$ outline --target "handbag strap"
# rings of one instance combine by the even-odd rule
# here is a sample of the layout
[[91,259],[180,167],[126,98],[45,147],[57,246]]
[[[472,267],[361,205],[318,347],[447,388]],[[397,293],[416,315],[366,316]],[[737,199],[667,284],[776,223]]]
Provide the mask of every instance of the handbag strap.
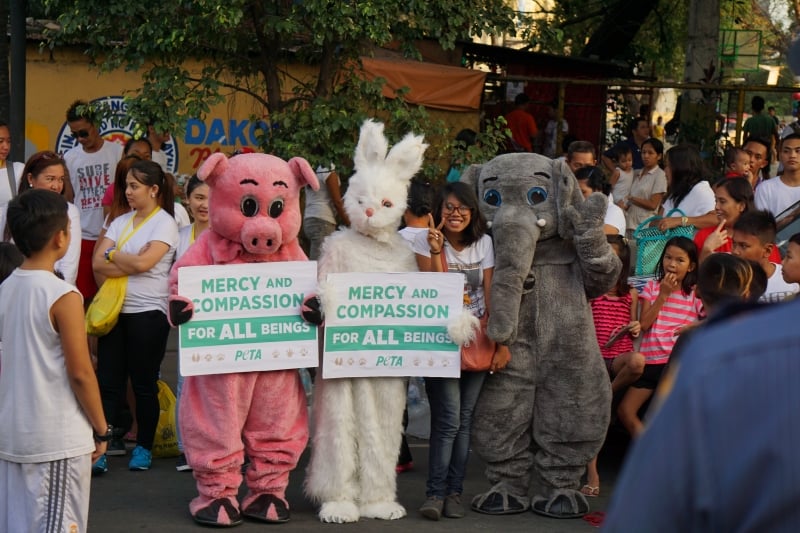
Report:
[[676,207],[672,209],[664,216],[668,217],[671,217],[674,213],[678,213],[682,217],[687,215],[680,209]]
[[[121,250],[124,244],[143,226],[161,209],[158,205],[140,224],[134,227],[133,222],[134,217],[131,218],[120,233],[119,240],[116,245],[117,250]],[[130,232],[126,234],[126,233],[130,228]]]
[[16,180],[14,170],[14,164],[11,160],[6,160],[7,177],[9,182],[9,186],[11,191],[11,196],[12,198],[16,197],[18,193],[16,184]]
[[658,220],[661,220],[663,217],[659,215],[654,215],[649,217],[643,221],[638,225],[634,231],[633,237],[637,239],[643,229],[648,228],[651,223]]
[[444,245],[443,245],[440,252],[440,259],[442,266],[442,272],[444,273],[448,272],[448,267],[446,259],[446,253],[445,255]]

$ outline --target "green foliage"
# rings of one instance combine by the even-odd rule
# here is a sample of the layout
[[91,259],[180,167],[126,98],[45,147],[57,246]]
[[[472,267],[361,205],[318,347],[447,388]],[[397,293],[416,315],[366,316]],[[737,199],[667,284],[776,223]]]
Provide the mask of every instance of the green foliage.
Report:
[[[263,2],[259,0],[143,0],[125,3],[101,3],[96,0],[42,0],[50,16],[57,14],[62,30],[51,35],[51,45],[66,44],[80,45],[98,68],[105,71],[120,68],[142,72],[142,87],[128,91],[129,111],[136,120],[153,122],[158,129],[178,134],[190,117],[205,117],[211,106],[246,93],[261,106],[252,110],[253,120],[265,120],[272,125],[262,136],[265,149],[282,156],[306,155],[319,164],[332,162],[347,169],[361,121],[374,114],[386,121],[388,133],[413,131],[446,136],[442,125],[430,120],[424,108],[406,105],[402,100],[381,98],[379,82],[364,82],[352,72],[358,57],[374,47],[396,43],[406,56],[419,57],[413,41],[424,38],[435,38],[445,49],[452,48],[458,39],[470,39],[472,34],[513,32],[512,13],[501,0],[382,0],[352,1],[316,0]],[[319,74],[305,79],[292,78],[291,66],[299,64],[317,66]],[[436,150],[429,149],[428,157],[436,157]]]

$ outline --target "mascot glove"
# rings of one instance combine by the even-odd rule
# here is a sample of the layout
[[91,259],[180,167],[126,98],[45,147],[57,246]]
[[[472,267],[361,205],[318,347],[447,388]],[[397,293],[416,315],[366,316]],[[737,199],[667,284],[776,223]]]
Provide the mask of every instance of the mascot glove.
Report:
[[194,303],[189,299],[179,295],[171,295],[168,299],[168,319],[169,323],[173,328],[188,322],[193,317],[194,309]]
[[455,344],[462,346],[467,343],[475,340],[478,331],[480,327],[480,323],[479,319],[473,316],[470,312],[464,311],[447,324],[447,328],[448,334]]
[[303,302],[301,309],[301,315],[304,320],[312,325],[319,326],[323,325],[324,321],[324,315],[322,309],[322,304],[319,295],[309,295]]
[[593,230],[602,229],[608,200],[605,196],[599,193],[592,193],[585,201],[577,206],[570,205],[565,208],[565,214],[567,219],[574,230],[574,234],[577,236],[583,235]]

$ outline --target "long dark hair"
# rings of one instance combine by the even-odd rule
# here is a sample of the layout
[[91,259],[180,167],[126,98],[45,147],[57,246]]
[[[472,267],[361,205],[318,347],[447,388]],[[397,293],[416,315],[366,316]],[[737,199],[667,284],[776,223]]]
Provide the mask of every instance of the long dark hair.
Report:
[[671,176],[666,198],[672,199],[674,206],[678,206],[697,183],[706,179],[708,173],[697,148],[688,144],[679,144],[669,149],[666,154],[667,162],[670,168]]
[[690,263],[694,263],[694,269],[690,271],[685,275],[681,285],[681,290],[684,295],[689,295],[697,282],[698,250],[693,240],[682,236],[677,236],[668,240],[661,255],[657,266],[656,275],[656,279],[660,282],[665,278],[665,272],[663,266],[664,257],[668,248],[672,246],[676,247],[686,252],[689,258]]
[[114,187],[112,199],[107,218],[106,224],[110,224],[114,219],[130,211],[130,207],[125,194],[126,190],[126,179],[129,171],[134,163],[141,160],[138,156],[132,155],[122,157],[118,163],[115,170]]
[[630,291],[630,286],[628,282],[628,275],[630,271],[630,264],[631,260],[630,253],[630,249],[627,244],[625,237],[621,235],[607,235],[606,238],[608,243],[615,248],[617,254],[622,264],[622,268],[614,288],[617,296],[626,296]]
[[439,200],[434,206],[433,216],[437,224],[441,223],[443,207],[449,195],[455,196],[462,205],[469,208],[471,214],[469,224],[464,230],[462,236],[462,241],[464,245],[468,246],[480,240],[486,232],[487,228],[486,219],[480,211],[478,207],[478,201],[475,193],[470,186],[462,182],[451,182],[443,186],[439,194]]

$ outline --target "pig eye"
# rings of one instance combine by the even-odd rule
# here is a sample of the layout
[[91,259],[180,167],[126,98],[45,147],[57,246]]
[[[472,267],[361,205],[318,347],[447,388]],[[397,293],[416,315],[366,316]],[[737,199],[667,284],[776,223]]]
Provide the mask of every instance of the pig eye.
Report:
[[245,217],[254,217],[258,213],[259,209],[259,205],[258,201],[255,197],[251,196],[246,196],[242,198],[240,205],[240,209],[242,213]]
[[268,213],[271,218],[278,218],[282,213],[284,209],[284,202],[281,198],[273,200],[269,207]]

